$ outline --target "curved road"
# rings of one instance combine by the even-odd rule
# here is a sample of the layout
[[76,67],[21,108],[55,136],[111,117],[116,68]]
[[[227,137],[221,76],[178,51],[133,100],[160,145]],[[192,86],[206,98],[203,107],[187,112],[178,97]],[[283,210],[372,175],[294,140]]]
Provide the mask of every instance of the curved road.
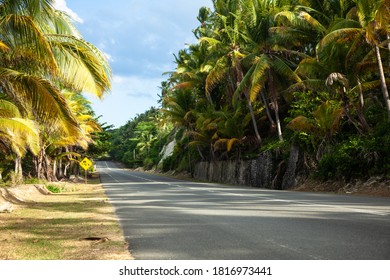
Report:
[[237,260],[244,259],[257,260],[324,259],[328,260],[349,259],[390,259],[390,198],[378,198],[276,191],[234,186],[184,181],[148,174],[132,172],[120,168],[111,162],[98,162],[97,166],[107,195],[115,208],[131,252],[136,259],[172,260]]

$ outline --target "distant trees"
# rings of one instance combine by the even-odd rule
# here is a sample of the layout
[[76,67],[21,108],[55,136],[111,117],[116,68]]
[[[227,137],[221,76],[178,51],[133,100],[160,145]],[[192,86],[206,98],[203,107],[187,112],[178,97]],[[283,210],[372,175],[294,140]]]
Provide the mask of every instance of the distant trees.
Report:
[[160,153],[164,146],[167,142],[171,133],[172,126],[166,125],[161,118],[161,114],[159,110],[153,107],[142,114],[138,115],[133,119],[127,122],[127,124],[118,129],[112,131],[111,133],[112,141],[111,139],[112,146],[110,154],[113,159],[124,163],[131,167],[138,167],[143,166],[147,169],[150,169],[158,165],[160,158],[161,158]]

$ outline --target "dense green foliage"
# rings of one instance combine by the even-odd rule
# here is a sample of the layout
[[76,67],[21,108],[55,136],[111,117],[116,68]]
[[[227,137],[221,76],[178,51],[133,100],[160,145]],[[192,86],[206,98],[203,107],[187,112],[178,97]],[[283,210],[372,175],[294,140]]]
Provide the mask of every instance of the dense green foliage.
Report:
[[161,113],[156,108],[152,108],[144,113],[127,122],[127,124],[118,129],[112,131],[112,147],[110,155],[115,160],[120,161],[133,168],[143,166],[147,169],[150,169],[159,163],[159,154],[168,140],[171,131],[161,118]]
[[[164,161],[163,169],[177,168],[191,170],[194,162],[201,160],[243,159],[256,156],[264,150],[275,149],[286,159],[290,143],[296,143],[304,150],[308,168],[322,178],[347,178],[377,174],[389,174],[390,102],[387,88],[390,70],[389,9],[390,3],[386,0],[324,1],[288,0],[213,0],[214,9],[201,8],[198,17],[201,25],[193,32],[198,41],[175,54],[176,68],[162,86],[162,111],[165,122],[174,126],[169,139],[176,138],[177,142],[174,154]],[[115,156],[128,164],[142,160],[149,166],[158,162],[158,150],[163,145],[163,141],[153,146],[153,139],[166,139],[159,135],[153,122],[140,116],[116,132]],[[154,154],[141,151],[141,130],[149,134],[150,150],[157,149]]]

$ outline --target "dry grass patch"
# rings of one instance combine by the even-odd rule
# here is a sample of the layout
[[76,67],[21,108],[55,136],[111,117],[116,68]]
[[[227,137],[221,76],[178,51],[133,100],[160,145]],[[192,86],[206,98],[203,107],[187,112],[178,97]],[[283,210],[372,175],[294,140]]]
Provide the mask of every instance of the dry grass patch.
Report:
[[1,246],[0,259],[21,260],[121,260],[133,259],[128,251],[128,246],[123,237],[123,233],[118,223],[112,207],[109,203],[102,187],[96,180],[88,185],[63,183],[55,185],[61,189],[61,193],[57,194],[43,195],[32,185],[8,189],[14,194],[25,201],[24,203],[16,204],[12,213],[0,213],[0,240]]

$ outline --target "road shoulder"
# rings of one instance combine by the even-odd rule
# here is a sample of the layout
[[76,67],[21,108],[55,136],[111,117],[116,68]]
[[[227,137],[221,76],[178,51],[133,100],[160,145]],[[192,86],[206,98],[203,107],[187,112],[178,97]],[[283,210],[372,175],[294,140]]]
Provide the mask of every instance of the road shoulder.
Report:
[[2,245],[0,252],[0,259],[7,260],[45,260],[49,259],[60,260],[128,260],[133,258],[128,251],[128,245],[124,239],[123,232],[119,225],[113,209],[108,200],[100,183],[96,181],[89,185],[70,183],[49,184],[58,187],[62,193],[46,195],[33,185],[25,185],[7,189],[8,197],[0,196],[0,203],[8,203],[12,205],[12,211],[0,214],[0,241]]

